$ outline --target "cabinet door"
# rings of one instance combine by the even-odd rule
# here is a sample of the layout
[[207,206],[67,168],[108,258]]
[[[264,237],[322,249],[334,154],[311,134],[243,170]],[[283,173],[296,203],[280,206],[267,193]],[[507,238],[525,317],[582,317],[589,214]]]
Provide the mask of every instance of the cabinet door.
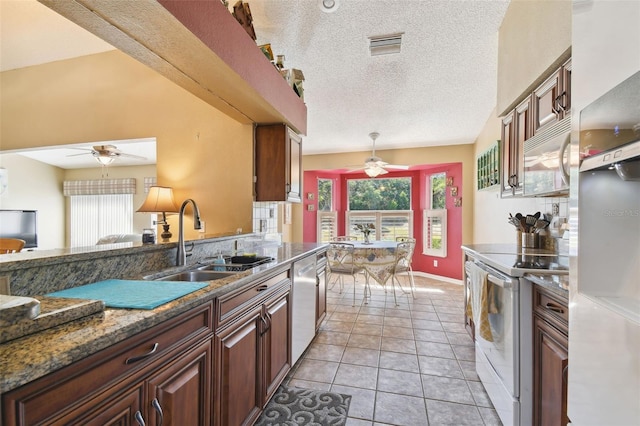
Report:
[[563,111],[565,117],[571,115],[571,86],[572,66],[572,62],[570,58],[562,67],[562,91],[560,95],[559,101],[560,107]]
[[512,173],[514,177],[513,182],[515,194],[520,195],[523,193],[524,173],[524,142],[532,136],[532,123],[531,112],[532,98],[528,97],[516,107],[514,113],[514,130],[512,142],[513,146],[511,153],[513,157],[512,162],[514,166]]
[[274,125],[261,125],[256,127],[255,140],[255,189],[256,201],[282,201],[301,202],[302,178],[301,162],[302,148],[301,149],[302,139],[284,124],[276,124]]
[[502,168],[501,190],[503,198],[504,197],[514,196],[513,184],[515,177],[513,173],[515,167],[513,163],[514,154],[513,151],[514,147],[513,145],[515,124],[514,119],[515,114],[513,112],[502,119],[502,128],[501,132],[502,144]]
[[534,91],[533,96],[534,123],[533,134],[537,133],[543,129],[556,123],[563,117],[562,110],[560,107],[561,81],[561,70],[559,70],[552,75],[541,85]]
[[148,381],[148,387],[149,393],[146,410],[151,424],[167,426],[194,425],[208,426],[211,422],[210,415],[212,376],[211,340],[203,342],[203,343],[181,356]]
[[218,345],[217,359],[219,376],[217,380],[220,386],[218,390],[217,401],[217,424],[231,426],[245,424],[252,424],[258,416],[262,408],[258,389],[259,381],[259,347],[260,337],[258,327],[258,320],[262,324],[262,313],[260,308],[250,312],[218,335]]
[[567,382],[566,377],[568,365],[567,336],[561,333],[547,322],[534,315],[534,354],[533,358],[534,364],[534,425],[545,426],[559,426],[568,424],[567,409]]
[[262,388],[262,402],[264,407],[276,390],[289,371],[291,366],[291,315],[290,292],[287,293],[268,303],[263,306],[264,314],[263,314],[267,321],[267,325],[262,335],[263,363],[263,371],[264,385]]
[[105,425],[114,426],[121,426],[138,425],[139,421],[135,418],[144,419],[143,411],[143,386],[140,384],[136,386],[105,400],[101,398],[96,399],[102,403],[92,402],[84,405],[73,411],[66,416],[54,422],[48,422],[43,424],[69,424],[93,426],[101,426]]
[[322,322],[326,316],[326,264],[325,262],[325,266],[317,270],[317,280],[316,303],[316,330],[318,330]]

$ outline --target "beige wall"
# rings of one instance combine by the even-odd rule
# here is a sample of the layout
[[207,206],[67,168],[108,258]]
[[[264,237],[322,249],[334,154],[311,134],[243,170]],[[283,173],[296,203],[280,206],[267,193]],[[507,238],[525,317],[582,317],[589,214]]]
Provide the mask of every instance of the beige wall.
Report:
[[[473,226],[474,186],[475,182],[473,166],[474,162],[474,146],[469,144],[422,148],[417,148],[376,151],[377,155],[390,164],[404,164],[411,165],[448,163],[459,162],[463,163],[462,216],[462,242],[468,244],[473,242]],[[354,165],[362,164],[365,158],[370,156],[370,151],[333,154],[311,155],[303,156],[303,170],[339,169]],[[302,241],[302,205],[294,205],[294,241]]]
[[17,154],[2,154],[0,158],[0,166],[8,170],[8,190],[0,196],[0,209],[38,210],[37,224],[38,238],[38,249],[50,249],[64,247],[65,235],[65,208],[64,197],[62,193],[62,183],[64,179],[64,170]]
[[[157,142],[157,175],[159,184],[172,186],[178,203],[187,198],[196,199],[208,234],[226,233],[241,228],[249,231],[252,227],[252,126],[240,124],[153,71],[119,51],[104,53],[15,70],[3,72],[0,81],[0,119],[3,124],[0,130],[0,150],[7,150],[85,142],[151,137],[155,137]],[[188,230],[187,237],[193,238],[200,235]]]
[[549,70],[560,65],[560,58],[568,55],[571,43],[572,2],[567,0],[547,0],[543,1],[521,0],[511,0],[499,32],[497,111],[500,117],[517,102],[521,99],[523,94],[531,91],[542,81],[538,78]]

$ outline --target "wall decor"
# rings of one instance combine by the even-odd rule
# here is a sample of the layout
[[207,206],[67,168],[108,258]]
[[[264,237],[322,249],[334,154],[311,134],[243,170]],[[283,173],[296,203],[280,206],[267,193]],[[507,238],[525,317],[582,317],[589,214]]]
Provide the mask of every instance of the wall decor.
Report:
[[450,193],[452,197],[457,197],[458,193],[458,188],[457,186],[454,186],[450,187]]
[[447,177],[446,180],[446,186],[453,186],[454,180],[455,179],[451,176],[452,177]]
[[457,207],[461,207],[462,205],[462,198],[460,197],[456,197],[458,198],[454,198],[454,206]]
[[495,142],[486,150],[477,157],[477,189],[479,190],[492,187],[500,184],[500,142],[499,140]]
[[314,211],[315,209],[315,205],[313,204],[308,204],[307,206],[307,210],[310,211]]
[[307,199],[309,200],[313,200],[314,198],[314,194],[313,192],[309,192],[308,194],[307,192]]

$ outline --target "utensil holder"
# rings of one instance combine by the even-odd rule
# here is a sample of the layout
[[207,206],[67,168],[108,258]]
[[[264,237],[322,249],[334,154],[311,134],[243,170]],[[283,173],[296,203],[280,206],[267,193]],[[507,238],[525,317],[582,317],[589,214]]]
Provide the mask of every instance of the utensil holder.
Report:
[[538,234],[534,233],[522,233],[521,236],[521,244],[522,248],[538,248]]

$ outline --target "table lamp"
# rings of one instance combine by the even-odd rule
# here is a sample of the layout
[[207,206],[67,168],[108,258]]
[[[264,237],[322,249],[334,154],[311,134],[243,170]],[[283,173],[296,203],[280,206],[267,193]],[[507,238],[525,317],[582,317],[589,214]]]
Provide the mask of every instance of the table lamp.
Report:
[[166,222],[166,213],[176,213],[180,212],[173,198],[172,188],[168,187],[155,186],[151,186],[144,202],[137,212],[162,213],[162,221],[156,221],[155,224],[162,224],[163,228],[161,235],[163,242],[168,242],[172,235],[169,229],[170,225]]

